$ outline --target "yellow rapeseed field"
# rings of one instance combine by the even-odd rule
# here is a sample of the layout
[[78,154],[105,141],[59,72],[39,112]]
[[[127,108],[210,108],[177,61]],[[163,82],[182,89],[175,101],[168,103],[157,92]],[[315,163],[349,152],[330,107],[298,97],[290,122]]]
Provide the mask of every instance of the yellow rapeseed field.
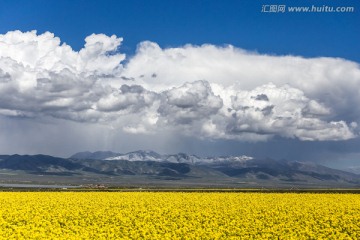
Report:
[[129,193],[113,192],[0,192],[0,239],[360,239],[360,195],[352,194],[329,194],[231,193],[163,193],[133,192]]

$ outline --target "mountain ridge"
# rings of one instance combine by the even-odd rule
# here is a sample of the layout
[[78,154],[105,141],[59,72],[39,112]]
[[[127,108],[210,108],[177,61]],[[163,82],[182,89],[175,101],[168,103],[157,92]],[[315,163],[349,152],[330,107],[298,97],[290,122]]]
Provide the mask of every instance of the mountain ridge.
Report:
[[93,152],[85,152],[77,153],[68,158],[62,158],[45,155],[0,155],[0,182],[9,181],[10,177],[16,181],[32,179],[39,181],[65,181],[77,183],[89,182],[96,183],[100,182],[115,185],[134,184],[138,186],[143,184],[185,186],[211,186],[234,187],[268,186],[289,186],[312,187],[316,186],[337,187],[360,187],[360,175],[311,163],[284,160],[277,160],[269,158],[263,159],[257,159],[247,156],[200,157],[183,153],[175,154],[159,154],[153,151],[137,151],[121,154],[108,151],[104,152]]
[[201,164],[206,164],[225,161],[244,161],[253,159],[252,157],[244,155],[238,156],[230,156],[208,157],[200,157],[196,155],[192,154],[190,155],[185,153],[169,154],[160,154],[154,151],[150,150],[139,150],[126,153],[117,153],[109,151],[86,152],[82,152],[76,153],[69,158],[79,159],[110,160],[117,160],[140,161],[146,161],[169,162],[178,163]]

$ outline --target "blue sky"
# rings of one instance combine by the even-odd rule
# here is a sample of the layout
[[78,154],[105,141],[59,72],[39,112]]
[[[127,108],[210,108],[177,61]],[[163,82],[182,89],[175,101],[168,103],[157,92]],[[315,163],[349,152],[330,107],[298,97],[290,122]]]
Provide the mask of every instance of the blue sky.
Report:
[[[192,1],[163,1],[159,0],[149,1],[144,0],[126,1],[63,0],[59,1],[11,1],[2,1],[2,6],[0,10],[0,32],[4,33],[15,29],[26,31],[37,29],[39,33],[50,31],[77,50],[83,46],[85,37],[93,33],[115,34],[124,38],[122,50],[129,53],[133,52],[139,42],[146,40],[157,42],[162,47],[178,46],[190,43],[199,45],[209,43],[218,45],[229,44],[242,48],[270,54],[289,54],[305,56],[328,56],[345,58],[360,62],[360,31],[358,27],[360,20],[360,3],[356,0],[315,0],[282,0],[278,1],[262,0]],[[266,4],[283,4],[287,6],[321,6],[325,5],[334,6],[355,6],[356,13],[261,13],[261,7]]]
[[[0,139],[0,153],[41,153],[68,156],[77,151],[92,150],[108,150],[124,152],[140,149],[152,149],[163,153],[186,152],[202,155],[248,154],[257,157],[268,157],[317,162],[341,168],[360,164],[359,138],[360,110],[358,106],[360,77],[360,0],[316,0],[160,1],[106,1],[80,0],[2,1],[0,11],[0,129],[3,133]],[[260,10],[266,5],[277,5],[308,7],[314,6],[355,7],[353,13],[264,13]],[[57,37],[72,48],[72,52],[57,42]],[[24,33],[33,30],[38,33]],[[18,34],[10,31],[21,30]]]

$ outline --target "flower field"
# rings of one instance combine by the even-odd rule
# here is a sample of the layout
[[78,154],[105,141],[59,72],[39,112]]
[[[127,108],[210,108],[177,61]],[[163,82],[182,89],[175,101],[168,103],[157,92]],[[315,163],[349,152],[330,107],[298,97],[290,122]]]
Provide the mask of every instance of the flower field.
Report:
[[354,194],[315,194],[275,193],[191,193],[131,192],[127,193],[115,192],[0,192],[0,239],[7,239],[360,239],[360,195]]

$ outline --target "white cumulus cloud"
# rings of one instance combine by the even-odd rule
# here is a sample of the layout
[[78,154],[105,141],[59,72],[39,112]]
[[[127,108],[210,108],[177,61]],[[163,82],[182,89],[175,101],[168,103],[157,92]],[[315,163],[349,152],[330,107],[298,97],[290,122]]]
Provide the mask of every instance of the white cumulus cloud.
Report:
[[163,49],[153,42],[140,42],[137,53],[124,64],[125,56],[120,50],[122,39],[114,35],[109,37],[103,34],[93,34],[85,38],[85,46],[80,51],[76,51],[49,32],[39,34],[35,31],[27,32],[13,31],[0,36],[0,113],[3,117],[62,119],[78,122],[101,124],[133,134],[155,134],[166,131],[202,138],[227,139],[262,141],[277,136],[315,141],[336,140],[347,140],[358,136],[358,125],[360,118],[360,68],[358,63],[336,58],[306,58],[294,56],[270,56],[247,51],[230,46],[219,47],[212,45],[195,46],[187,45],[182,47]]

